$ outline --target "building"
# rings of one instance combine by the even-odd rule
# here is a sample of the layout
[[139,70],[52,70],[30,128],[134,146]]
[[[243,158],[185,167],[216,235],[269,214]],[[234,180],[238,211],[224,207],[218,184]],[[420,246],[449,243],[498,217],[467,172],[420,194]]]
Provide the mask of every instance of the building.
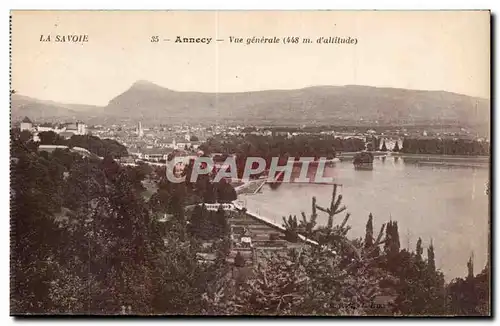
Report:
[[157,162],[162,161],[162,160],[167,161],[169,156],[173,151],[172,149],[164,148],[149,148],[145,147],[147,148],[138,149],[138,152],[134,154],[137,156],[138,160],[139,159]]
[[138,136],[139,137],[143,137],[144,135],[144,131],[142,125],[141,121],[140,123],[139,121],[138,124],[136,132]]
[[57,149],[64,150],[69,149],[69,147],[65,145],[39,145],[38,147],[38,151],[41,152],[43,152],[42,151],[51,153]]
[[285,131],[275,131],[274,134],[274,136],[282,137],[286,137],[287,139],[292,137],[292,136],[289,132]]
[[189,164],[191,160],[196,160],[197,158],[197,156],[191,155],[178,155],[174,156],[174,162],[177,166],[177,164],[187,165]]
[[78,122],[77,123],[77,134],[79,135],[83,135],[87,134],[87,132],[86,128],[87,128],[86,124],[80,121]]
[[27,117],[25,117],[21,122],[20,126],[20,130],[22,131],[27,130],[27,131],[31,131],[33,126],[32,121]]
[[83,122],[79,121],[75,122],[77,123],[73,123],[67,124],[65,130],[61,130],[61,132],[70,132],[76,135],[85,135],[86,133],[86,126]]
[[176,140],[174,139],[166,139],[165,142],[165,147],[168,148],[173,149],[177,149],[176,144]]
[[189,149],[191,146],[191,142],[179,141],[181,142],[176,142],[176,149],[180,150]]
[[71,138],[74,135],[83,135],[87,134],[87,125],[80,121],[75,122],[77,123],[66,123],[59,126],[57,125],[51,125],[47,124],[37,125],[36,128],[37,133],[43,132],[47,132],[51,131],[56,133],[60,136],[67,139]]
[[234,204],[230,203],[218,203],[212,204],[208,203],[204,203],[202,204],[198,204],[198,206],[204,205],[205,209],[209,211],[216,211],[220,208],[221,208],[226,211],[234,211],[236,210]]
[[185,139],[181,138],[175,138],[171,139],[166,139],[165,142],[165,147],[168,148],[180,150],[185,150],[186,148],[190,149],[193,143],[197,144],[196,148],[194,147],[192,148],[197,149],[202,142],[196,142],[186,141]]
[[54,128],[53,126],[44,126],[40,125],[36,126],[37,133],[43,132],[54,131],[52,132],[58,133],[62,131],[57,128],[58,127]]

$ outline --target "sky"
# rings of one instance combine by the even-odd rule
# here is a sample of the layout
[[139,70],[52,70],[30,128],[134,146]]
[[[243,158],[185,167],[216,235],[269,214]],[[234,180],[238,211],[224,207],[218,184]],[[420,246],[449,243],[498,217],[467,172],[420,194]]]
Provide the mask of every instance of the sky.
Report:
[[[223,92],[235,92],[274,89],[292,89],[322,85],[362,85],[430,90],[442,90],[486,98],[490,98],[490,17],[488,11],[278,11],[78,11],[12,11],[11,86],[17,93],[41,99],[67,103],[105,105],[114,97],[125,91],[137,80],[146,80],[167,88],[180,91]],[[230,36],[246,39],[250,37],[289,37],[310,38],[313,44],[236,44],[229,41]],[[316,44],[318,37],[355,37],[358,44]],[[213,37],[210,44],[181,44],[172,42],[178,37]],[[54,42],[55,35],[88,35],[88,43]],[[151,43],[151,36],[158,36],[161,42]],[[40,38],[49,36],[52,42],[40,42]]]

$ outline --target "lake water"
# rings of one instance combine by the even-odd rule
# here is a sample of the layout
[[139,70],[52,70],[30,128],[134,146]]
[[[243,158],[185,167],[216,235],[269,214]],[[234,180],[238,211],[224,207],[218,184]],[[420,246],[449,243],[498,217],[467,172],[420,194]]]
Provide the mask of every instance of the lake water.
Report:
[[[444,271],[446,280],[467,275],[466,264],[470,255],[474,255],[474,272],[479,273],[486,264],[488,241],[488,198],[485,193],[485,187],[489,174],[488,167],[479,168],[409,163],[389,157],[385,160],[375,159],[373,171],[355,171],[351,162],[341,162],[325,171],[325,175],[333,176],[335,182],[343,185],[338,189],[343,196],[343,201],[351,215],[348,223],[353,227],[349,232],[350,237],[364,237],[366,223],[370,212],[374,217],[374,231],[377,235],[381,224],[392,219],[398,221],[401,248],[409,247],[414,250],[418,237],[422,238],[425,256],[427,247],[432,239],[434,246],[437,267]],[[268,185],[258,194],[245,196],[244,201],[248,209],[282,224],[282,217],[291,214],[299,218],[302,211],[309,215],[311,211],[311,196],[316,196],[318,205],[329,207],[333,186],[329,185],[299,184],[284,183],[274,191]],[[319,211],[318,223],[326,225],[327,215]],[[344,213],[336,216],[336,223],[341,223]]]

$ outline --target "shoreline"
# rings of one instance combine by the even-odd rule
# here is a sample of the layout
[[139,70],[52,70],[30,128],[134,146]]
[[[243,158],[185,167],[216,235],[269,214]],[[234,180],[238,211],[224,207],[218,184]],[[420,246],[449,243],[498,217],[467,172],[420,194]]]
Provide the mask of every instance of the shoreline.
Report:
[[405,158],[428,159],[439,159],[460,160],[483,161],[489,162],[492,156],[486,156],[464,155],[460,155],[438,154],[418,154],[404,153],[400,153],[390,152],[388,156]]
[[[491,160],[491,156],[456,155],[442,154],[416,154],[393,152],[372,152],[375,158],[391,157],[396,158],[402,158],[403,160],[414,161],[425,161],[430,163],[435,162],[438,164],[442,164],[447,162],[482,163],[490,165]],[[339,157],[340,161],[345,161],[349,160],[353,158],[355,154],[353,151],[348,153],[342,153]]]

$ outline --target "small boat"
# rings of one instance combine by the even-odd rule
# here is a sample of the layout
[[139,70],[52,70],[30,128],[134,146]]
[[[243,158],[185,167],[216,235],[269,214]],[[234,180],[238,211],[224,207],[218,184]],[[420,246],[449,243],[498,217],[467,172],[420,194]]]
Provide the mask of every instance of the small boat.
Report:
[[373,168],[373,163],[374,157],[372,153],[365,151],[357,153],[356,154],[353,159],[353,164],[356,170],[372,170]]

